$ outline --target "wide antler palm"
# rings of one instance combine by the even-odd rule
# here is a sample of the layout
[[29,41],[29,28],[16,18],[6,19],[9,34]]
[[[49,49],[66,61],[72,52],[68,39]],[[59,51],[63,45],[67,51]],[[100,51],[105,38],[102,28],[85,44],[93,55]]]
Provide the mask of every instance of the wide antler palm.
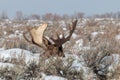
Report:
[[29,33],[30,33],[30,35],[32,39],[33,40],[29,40],[26,36],[27,31],[26,33],[25,31],[23,35],[24,37],[28,42],[36,45],[45,49],[43,46],[44,42],[43,43],[44,38],[43,40],[44,36],[43,36],[45,29],[46,31],[47,25],[48,24],[42,24],[42,25],[36,28],[32,28],[32,29],[27,28]]

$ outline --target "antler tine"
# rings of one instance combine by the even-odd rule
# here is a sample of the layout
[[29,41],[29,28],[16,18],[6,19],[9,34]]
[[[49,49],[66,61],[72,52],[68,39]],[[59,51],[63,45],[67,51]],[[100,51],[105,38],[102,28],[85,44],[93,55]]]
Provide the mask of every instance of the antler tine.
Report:
[[32,39],[30,41],[26,36],[27,32],[24,32],[23,35],[24,39],[28,42],[32,44],[33,44]]
[[[23,36],[26,41],[32,44],[33,44],[31,32],[30,34],[30,30],[33,28],[27,27],[26,26],[27,31],[23,32]],[[31,37],[31,40],[29,40],[26,36],[27,33],[29,33]]]
[[61,36],[62,34],[62,38],[65,38],[65,36],[63,32],[63,30]]
[[52,37],[49,38],[54,42],[56,42],[56,40],[60,39],[58,32],[56,32],[56,35],[57,39],[55,39]]
[[70,31],[69,37],[68,35],[65,39],[64,33],[62,31],[62,38],[59,37],[58,32],[57,35],[58,39],[51,38],[52,41],[53,39],[53,41],[57,46],[61,46],[63,44],[67,41],[69,41],[76,27],[77,22],[78,20],[77,19],[73,22],[72,23],[72,27],[69,27]]
[[57,38],[58,39],[60,39],[58,32],[56,32]]
[[77,21],[79,20],[76,19],[73,23],[72,21],[72,26],[70,27],[71,29],[70,28],[70,33],[69,36],[65,39],[68,40],[71,38],[71,37],[76,27]]

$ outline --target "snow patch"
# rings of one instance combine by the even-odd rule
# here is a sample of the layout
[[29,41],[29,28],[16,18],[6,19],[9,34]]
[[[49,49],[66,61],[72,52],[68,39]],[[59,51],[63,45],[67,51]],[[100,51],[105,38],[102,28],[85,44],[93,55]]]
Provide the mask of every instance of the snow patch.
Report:
[[82,47],[83,45],[83,39],[80,39],[75,42],[78,46],[78,47]]
[[62,77],[51,75],[49,75],[49,76],[43,73],[41,73],[42,77],[43,78],[39,80],[68,80]]
[[73,39],[77,38],[79,36],[77,34],[73,33],[72,36]]
[[[29,51],[17,48],[13,48],[15,49],[10,49],[2,51],[0,51],[0,58],[2,59],[3,57],[4,60],[9,59],[11,60],[13,58],[17,58],[19,61],[19,58],[22,58],[20,56],[24,55],[25,57],[25,59],[26,63],[27,63],[32,60],[36,59],[38,59],[38,56],[34,56],[33,53],[29,52]],[[36,61],[37,61],[38,60],[36,60]]]
[[13,64],[9,63],[4,63],[0,62],[0,68],[7,68],[5,67],[13,68],[15,66]]
[[120,40],[120,34],[115,37],[117,39],[115,40]]

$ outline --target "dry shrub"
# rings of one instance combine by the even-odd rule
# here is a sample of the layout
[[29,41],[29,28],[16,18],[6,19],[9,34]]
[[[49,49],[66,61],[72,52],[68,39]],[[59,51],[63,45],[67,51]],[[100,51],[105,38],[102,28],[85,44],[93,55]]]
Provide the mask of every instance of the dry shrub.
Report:
[[21,76],[21,79],[29,80],[33,79],[32,80],[35,78],[41,77],[40,76],[40,72],[39,67],[35,61],[30,62],[28,65],[25,66],[24,71],[20,76]]
[[11,67],[0,67],[0,79],[5,80],[20,80],[20,76],[21,78],[20,73],[21,75],[24,71],[24,68],[17,65],[13,65],[15,66],[10,68]]
[[7,49],[18,48],[28,50],[34,53],[39,52],[41,51],[41,47],[40,49],[39,47],[34,45],[27,42],[26,43],[26,39],[25,41],[23,37],[11,37],[13,38],[6,37],[8,38],[3,38],[5,39],[1,40],[1,44],[0,47],[2,47],[6,50]]
[[117,66],[117,67],[113,73],[114,74],[108,74],[109,78],[107,79],[112,80],[120,80],[120,66]]
[[[15,54],[17,53],[10,53],[10,57],[6,58],[2,57],[1,56],[0,54],[0,62],[7,63],[11,63],[17,65],[22,66],[26,65],[26,60],[25,62],[26,58],[25,60],[26,57],[24,53],[22,52],[21,54],[17,55]],[[18,57],[19,57],[19,58],[18,59]]]
[[[12,57],[10,61],[10,63],[22,66],[25,65],[26,65],[25,59],[26,60],[25,58],[27,57],[25,55],[22,51],[21,54],[20,53],[17,57],[16,53],[11,53],[11,57]],[[19,57],[19,58],[18,59],[18,57]]]
[[120,79],[120,66],[118,66],[116,70],[116,74],[115,72],[114,77],[116,79]]
[[102,42],[97,45],[93,47],[90,48],[92,49],[85,51],[85,53],[83,55],[86,65],[91,68],[92,71],[96,74],[99,79],[100,80],[106,80],[107,78],[107,73],[109,72],[108,69],[108,68],[112,63],[113,62],[112,57],[109,56],[114,53],[113,46],[108,41],[104,41]]
[[64,62],[63,58],[56,57],[53,57],[49,58],[49,59],[45,61],[41,60],[40,63],[40,71],[43,72],[48,75],[55,75],[67,78],[68,80],[72,80],[77,79],[83,80],[82,77],[82,71],[78,71],[74,69],[71,68],[71,67],[73,63],[74,59],[70,58],[67,58]]
[[[30,64],[24,65],[20,65],[16,64],[16,66],[14,63],[13,67],[8,67],[10,66],[6,67],[1,67],[0,70],[0,78],[4,80],[35,80],[33,79],[39,77],[40,75],[39,76],[40,71],[39,73],[39,67],[35,64],[37,63],[33,61],[33,62],[28,63]],[[38,79],[34,79],[36,80],[38,80]]]
[[9,70],[8,68],[3,68],[5,69],[0,70],[0,76],[2,79],[9,80],[13,80],[12,76],[14,73],[14,72]]

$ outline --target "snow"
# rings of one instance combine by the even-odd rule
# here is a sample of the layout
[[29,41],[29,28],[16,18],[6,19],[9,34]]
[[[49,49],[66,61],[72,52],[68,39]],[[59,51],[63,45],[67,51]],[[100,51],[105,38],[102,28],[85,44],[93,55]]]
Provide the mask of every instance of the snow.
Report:
[[66,25],[64,21],[62,20],[63,21],[59,21],[60,26],[62,27],[66,27]]
[[97,36],[98,34],[98,32],[95,32],[91,33],[91,34],[93,38]]
[[46,80],[68,80],[66,79],[61,77],[55,76],[47,76],[43,79]]
[[104,20],[104,18],[95,18],[95,21],[99,21]]
[[117,39],[115,40],[120,40],[120,34],[115,37]]
[[5,48],[0,48],[0,51],[3,51],[4,49]]
[[82,55],[79,56],[75,54],[67,54],[66,52],[65,56],[66,56],[63,60],[63,61],[65,64],[66,66],[68,64],[66,59],[70,58],[74,59],[74,60],[71,66],[71,69],[78,71],[81,71],[82,70],[84,75],[85,74],[88,72],[88,67],[84,66],[86,65],[82,56]]
[[80,39],[75,42],[78,46],[78,47],[82,47],[83,45],[83,39]]
[[28,62],[33,60],[36,59],[38,60],[38,56],[33,55],[33,53],[29,52],[29,51],[17,48],[13,48],[15,49],[10,49],[2,51],[0,51],[0,57],[1,59],[4,58],[4,60],[9,59],[10,60],[14,57],[18,59],[21,58],[23,58],[19,56],[23,56],[24,59],[25,56],[25,60],[27,64]]
[[118,54],[112,54],[113,60],[115,64],[119,64],[120,62],[120,55]]
[[83,51],[90,49],[90,47],[88,46],[83,46],[83,42],[84,43],[83,39],[80,39],[74,42],[76,43],[72,46],[74,47],[70,50],[73,54],[74,52],[78,53],[82,50],[85,50]]
[[77,38],[79,36],[77,34],[73,33],[72,36],[73,39]]
[[7,37],[11,38],[18,37],[16,35],[12,34],[11,34]]
[[68,30],[66,29],[68,28],[63,28],[64,31]]
[[3,68],[7,67],[11,68],[15,66],[14,65],[10,63],[4,63],[0,62],[0,68]]
[[43,78],[39,80],[68,80],[62,77],[50,75],[49,76],[43,73],[41,73],[42,77]]
[[6,31],[3,32],[5,36],[7,33]]
[[99,34],[104,34],[104,32],[92,32],[91,34],[92,38],[94,38]]
[[[35,59],[37,62],[39,58],[39,56],[40,55],[36,54],[35,55],[29,51],[17,48],[13,48],[15,49],[11,49],[0,51],[0,57],[6,59],[4,58],[8,59],[6,58],[12,58],[13,56],[19,58],[21,57],[18,57],[24,53],[26,62],[27,63],[32,60]],[[82,70],[84,77],[87,77],[87,75],[90,69],[86,66],[85,65],[84,58],[83,60],[82,55],[79,56],[75,54],[69,54],[65,53],[65,56],[67,57],[63,58],[62,58],[65,65],[67,65],[68,64],[67,59],[70,57],[74,60],[72,64],[71,69],[75,70],[80,71]],[[45,80],[68,80],[65,78],[53,75],[45,75],[43,72],[42,75],[42,79]],[[8,63],[6,63],[0,62],[0,66],[2,70],[3,67],[10,67],[8,68],[14,67],[14,64]],[[113,57],[113,61],[116,63],[118,63],[120,56],[117,54],[113,54],[112,57]],[[111,66],[114,66],[112,65],[111,64],[110,69],[115,69]],[[48,60],[50,59],[45,60],[49,62]],[[62,71],[61,72],[62,74]]]

